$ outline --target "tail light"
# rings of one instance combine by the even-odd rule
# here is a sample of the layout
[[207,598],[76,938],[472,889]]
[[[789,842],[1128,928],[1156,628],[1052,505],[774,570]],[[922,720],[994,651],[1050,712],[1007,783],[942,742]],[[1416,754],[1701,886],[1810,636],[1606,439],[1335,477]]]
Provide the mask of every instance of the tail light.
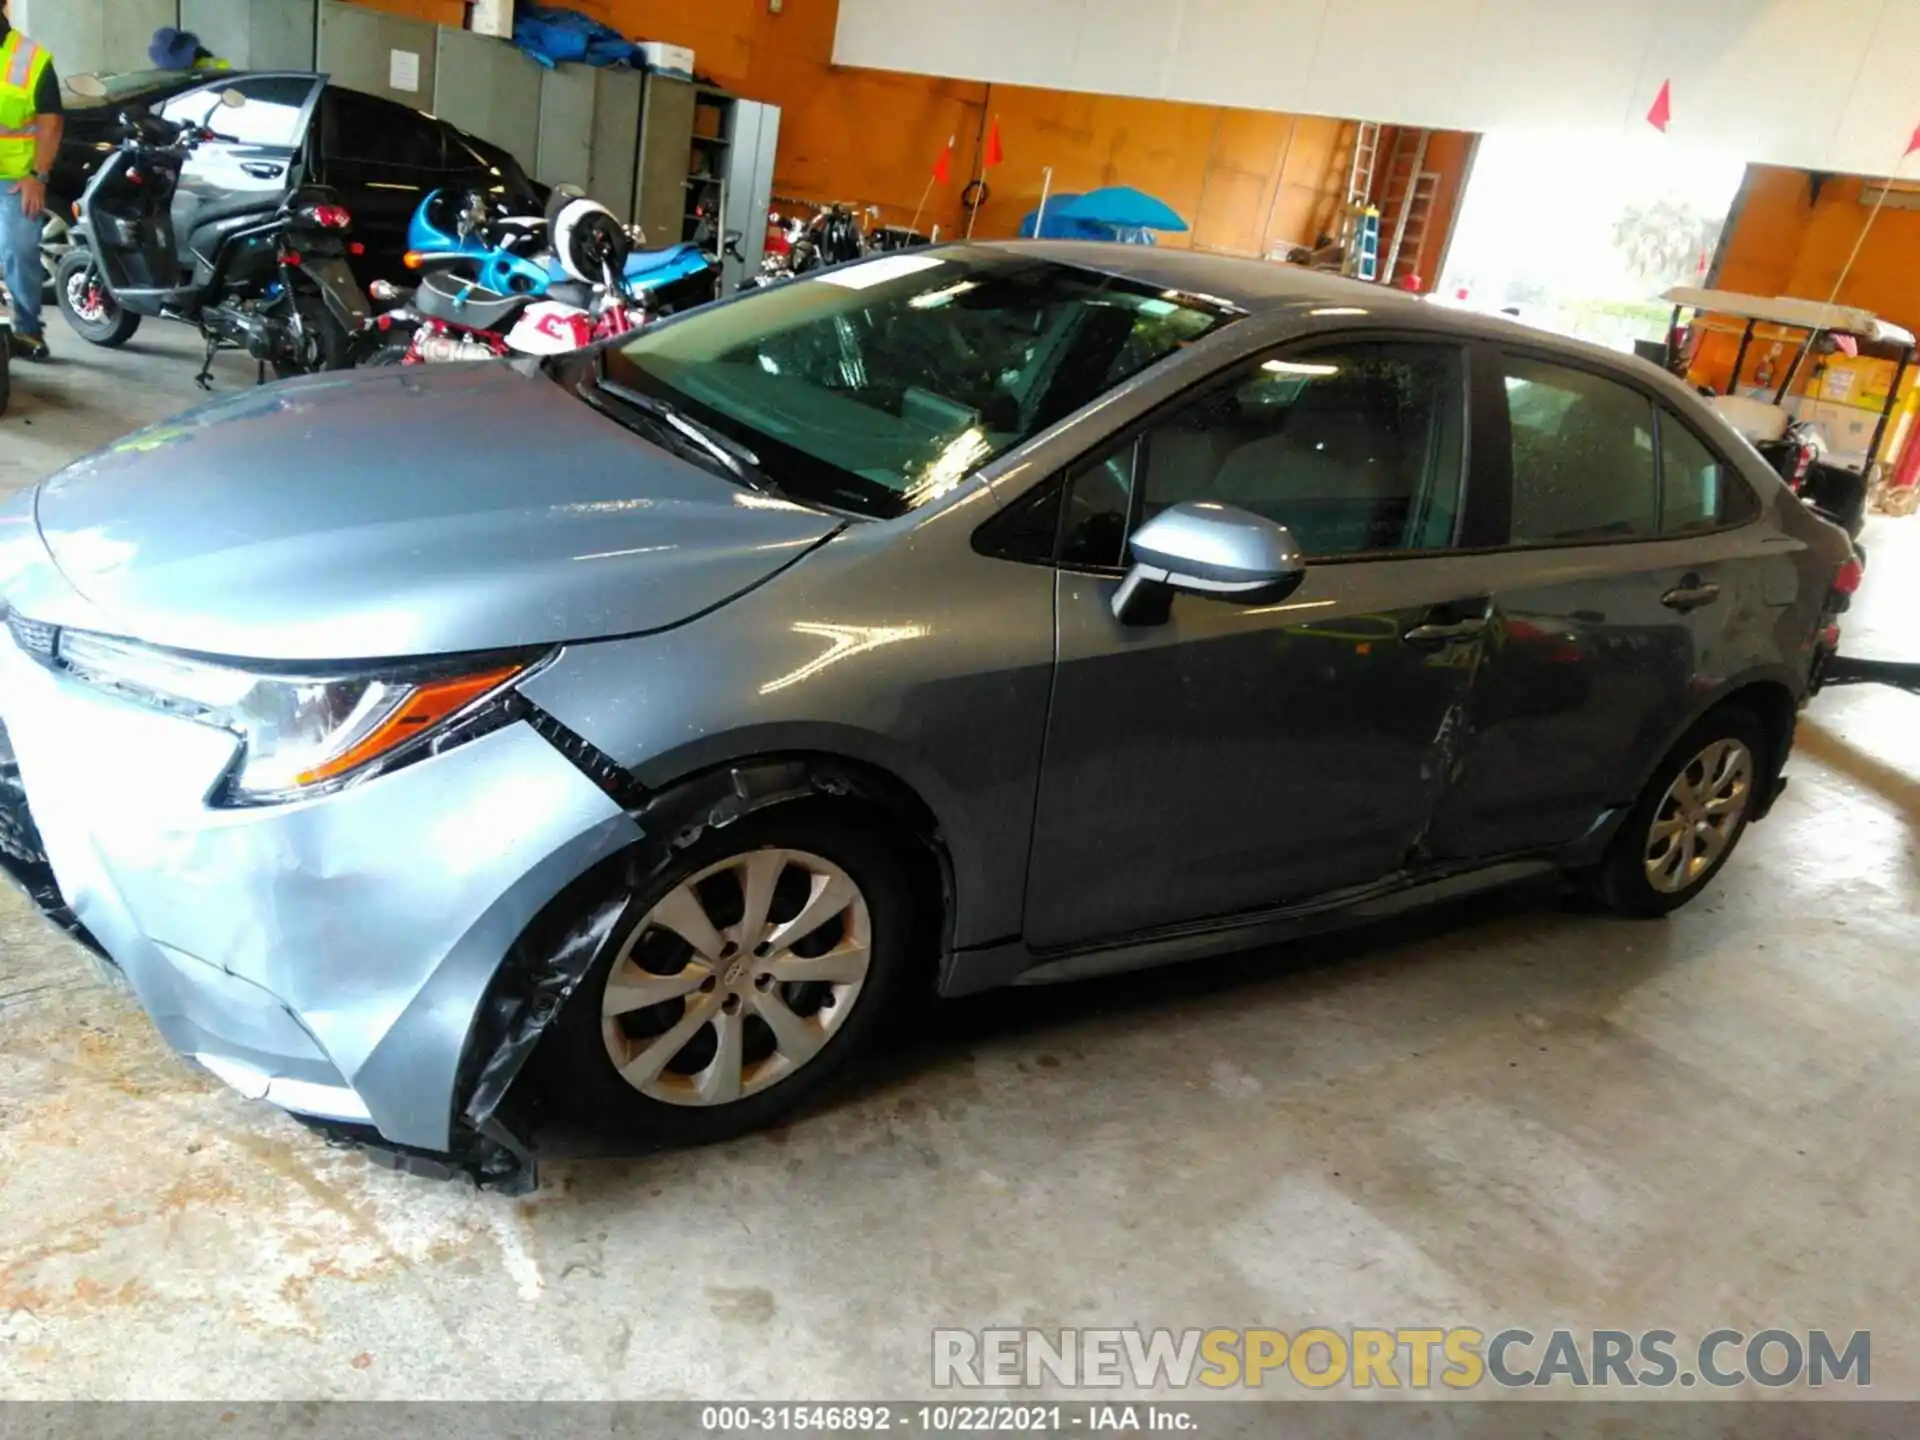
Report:
[[1864,568],[1858,557],[1850,557],[1837,571],[1831,587],[1834,594],[1851,598],[1858,591],[1864,579]]
[[1804,443],[1796,448],[1794,469],[1790,482],[1791,488],[1798,494],[1815,457],[1816,449],[1811,443]]
[[343,206],[335,204],[316,204],[300,210],[300,218],[322,229],[335,230],[345,230],[351,227],[352,219],[350,211]]
[[365,255],[366,248],[363,242],[353,241],[348,243],[346,247],[348,254],[355,257],[361,257]]

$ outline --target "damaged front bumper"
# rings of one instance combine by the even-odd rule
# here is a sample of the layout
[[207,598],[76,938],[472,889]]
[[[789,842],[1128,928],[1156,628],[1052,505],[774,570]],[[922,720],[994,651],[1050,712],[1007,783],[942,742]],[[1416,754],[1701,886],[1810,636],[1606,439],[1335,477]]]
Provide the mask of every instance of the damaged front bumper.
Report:
[[487,1121],[497,1104],[472,1104],[484,1076],[497,1075],[497,1026],[488,1022],[497,973],[533,921],[573,882],[632,845],[641,833],[619,800],[526,719],[369,782],[311,801],[231,810],[205,804],[234,758],[234,736],[96,692],[0,641],[0,862],[47,916],[123,976],[170,1045],[234,1087],[419,1168],[456,1164],[498,1184],[524,1178],[525,1150]]

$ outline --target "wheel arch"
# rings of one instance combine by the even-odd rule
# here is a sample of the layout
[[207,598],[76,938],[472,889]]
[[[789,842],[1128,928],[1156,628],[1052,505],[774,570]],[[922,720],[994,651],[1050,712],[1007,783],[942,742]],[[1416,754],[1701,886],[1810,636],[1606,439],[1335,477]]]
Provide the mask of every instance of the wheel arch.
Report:
[[825,804],[865,811],[900,836],[915,920],[915,949],[925,951],[924,979],[930,992],[952,947],[955,898],[953,862],[939,818],[915,788],[896,773],[870,760],[815,750],[745,756],[712,765],[637,796],[630,810],[642,837],[587,869],[564,887],[528,922],[496,971],[466,1033],[454,1093],[456,1131],[465,1132],[471,1168],[510,1176],[509,1189],[532,1185],[533,1159],[529,1142],[537,1115],[538,1088],[517,1084],[546,1033],[640,896],[675,857],[711,832],[782,806]]
[[1797,720],[1799,692],[1792,672],[1782,665],[1756,667],[1730,678],[1695,701],[1680,724],[1674,727],[1650,757],[1644,760],[1634,778],[1633,792],[1624,799],[1629,808],[1661,764],[1687,734],[1716,711],[1733,705],[1747,710],[1761,722],[1769,741],[1769,753],[1761,758],[1766,767],[1766,784],[1753,819],[1764,818],[1777,792],[1777,782],[1791,749]]

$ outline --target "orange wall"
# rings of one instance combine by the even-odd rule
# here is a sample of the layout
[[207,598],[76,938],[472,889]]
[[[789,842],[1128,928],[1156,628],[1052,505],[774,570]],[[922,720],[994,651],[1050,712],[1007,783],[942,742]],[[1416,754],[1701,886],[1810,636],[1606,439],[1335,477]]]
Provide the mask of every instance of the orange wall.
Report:
[[[1040,198],[1044,167],[1052,166],[1054,190],[1072,193],[1123,182],[1164,198],[1194,227],[1190,234],[1164,236],[1161,243],[1264,256],[1276,241],[1312,242],[1344,180],[1342,122],[1333,119],[949,80],[831,64],[837,0],[787,0],[782,14],[770,14],[765,0],[571,0],[575,6],[629,35],[691,46],[700,72],[745,96],[782,107],[775,191],[780,198],[879,205],[885,223],[909,223],[926,196],[920,223],[951,237],[965,228],[960,193],[975,166],[983,118],[998,116],[1007,163],[988,172],[989,198],[977,217],[976,234],[1009,236]],[[1449,170],[1419,273],[1433,277],[1470,137],[1437,135],[1429,164]],[[382,8],[417,14],[463,9],[457,0],[361,0]],[[957,137],[953,182],[927,190],[932,166],[950,137]]]
[[[1812,201],[1809,171],[1755,165],[1749,169],[1743,208],[1726,238],[1716,286],[1728,290],[1826,300],[1871,212],[1860,203],[1861,178],[1835,175],[1823,186],[1817,203]],[[1838,296],[1840,303],[1868,309],[1911,330],[1920,330],[1920,211],[1890,205],[1881,210]]]

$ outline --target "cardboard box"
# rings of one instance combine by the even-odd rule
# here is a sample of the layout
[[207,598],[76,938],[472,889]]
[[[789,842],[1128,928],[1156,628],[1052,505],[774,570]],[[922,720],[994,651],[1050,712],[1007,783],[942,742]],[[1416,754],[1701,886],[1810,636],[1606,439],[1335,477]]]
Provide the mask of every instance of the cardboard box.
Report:
[[695,53],[692,48],[656,41],[644,41],[640,46],[648,69],[688,79],[694,77]]

